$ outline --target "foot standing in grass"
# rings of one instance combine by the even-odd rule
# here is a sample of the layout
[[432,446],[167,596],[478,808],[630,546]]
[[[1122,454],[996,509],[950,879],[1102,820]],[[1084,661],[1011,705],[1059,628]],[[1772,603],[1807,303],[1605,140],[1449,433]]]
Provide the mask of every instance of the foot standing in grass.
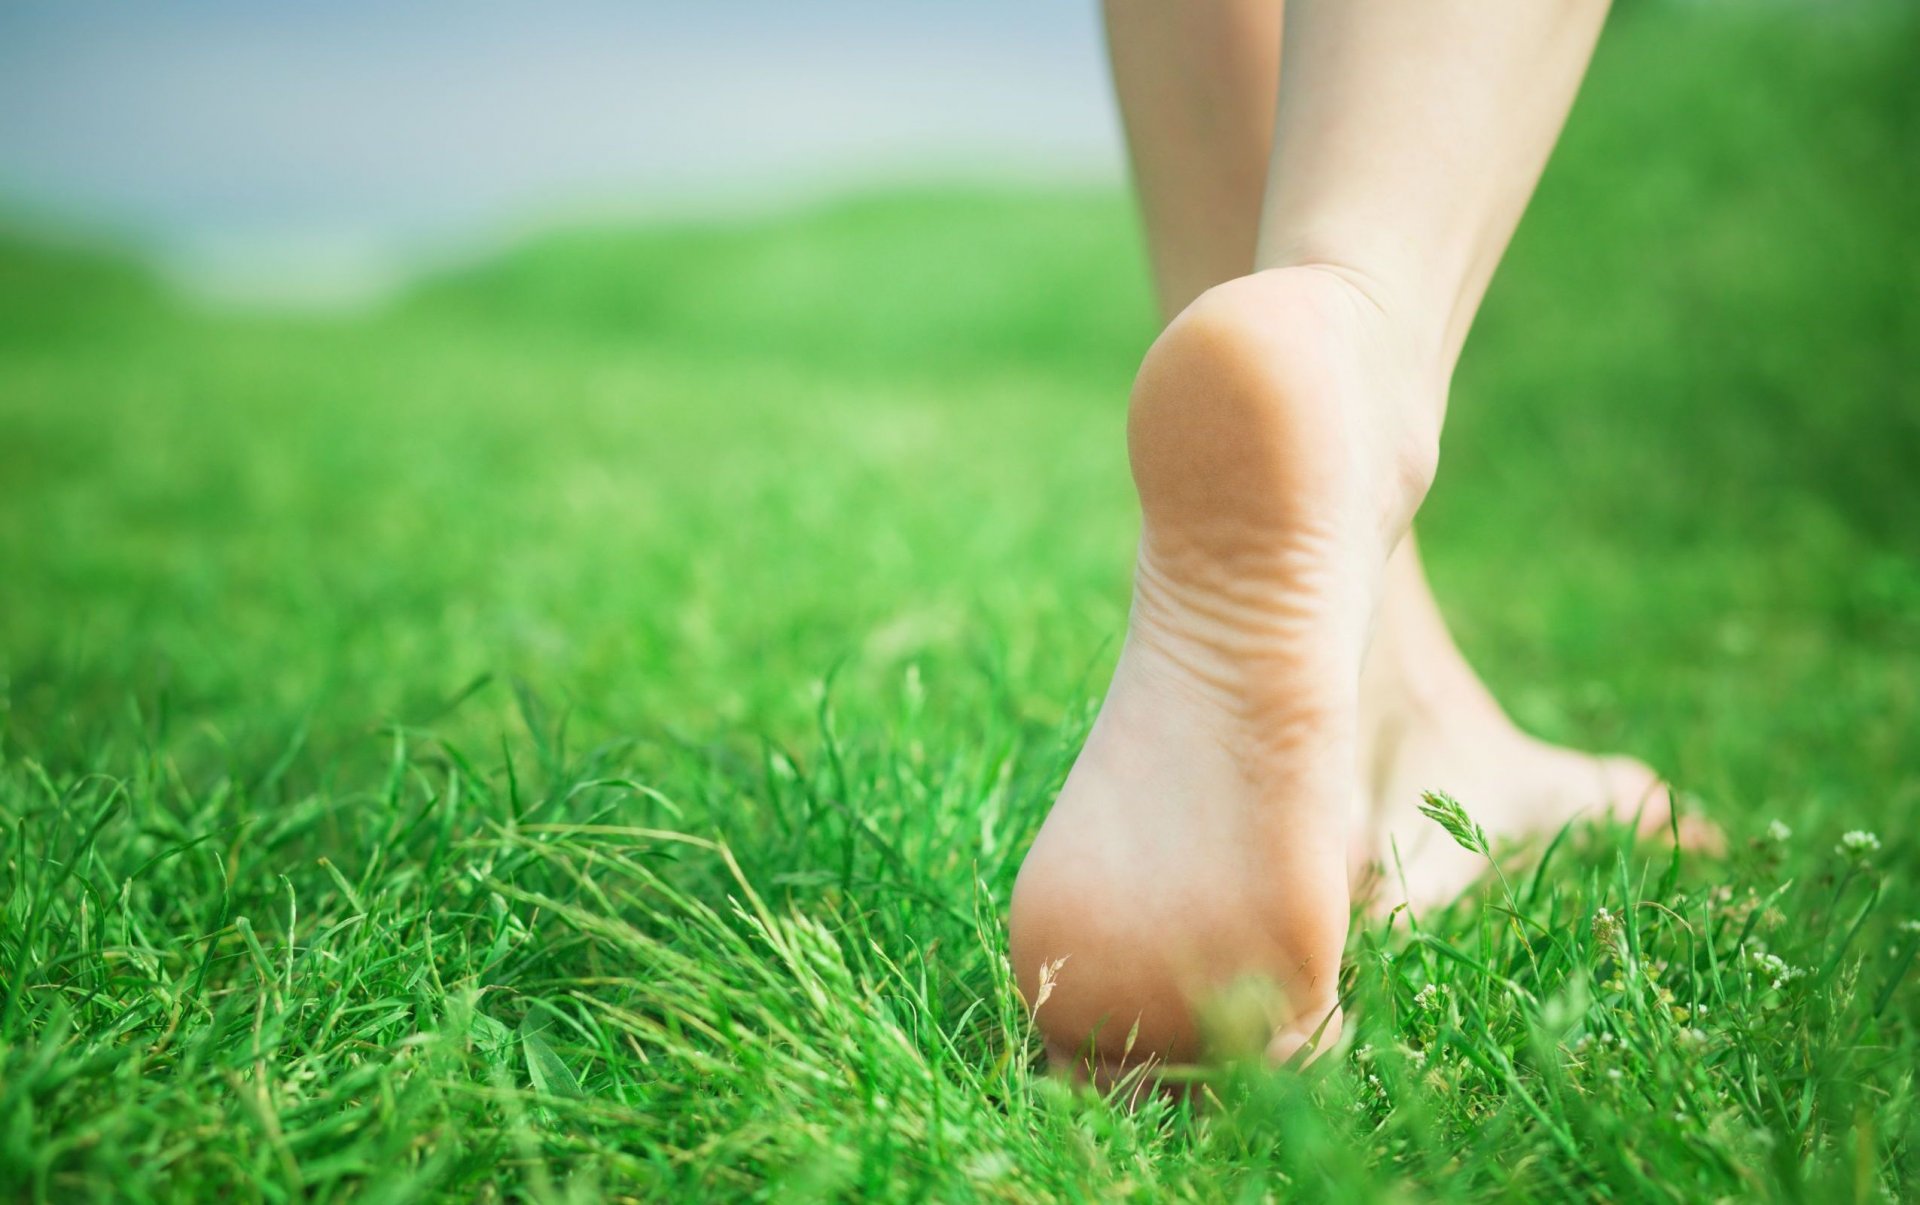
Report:
[[1479,868],[1415,812],[1421,789],[1451,790],[1493,831],[1518,836],[1606,810],[1664,827],[1667,803],[1654,773],[1636,761],[1556,749],[1517,730],[1459,654],[1430,593],[1409,528],[1434,476],[1452,371],[1479,303],[1562,125],[1605,15],[1605,0],[1285,0],[1213,0],[1193,5],[1107,0],[1110,51],[1167,326],[1143,363],[1132,394],[1127,438],[1144,518],[1129,629],[1103,708],[1020,874],[1011,910],[1014,970],[1055,1056],[1101,1072],[1146,1058],[1191,1059],[1201,1050],[1203,1002],[1226,995],[1257,1001],[1270,1056],[1283,1059],[1339,1033],[1338,970],[1359,872],[1396,848],[1405,871],[1385,883],[1390,901],[1439,899],[1464,887]]

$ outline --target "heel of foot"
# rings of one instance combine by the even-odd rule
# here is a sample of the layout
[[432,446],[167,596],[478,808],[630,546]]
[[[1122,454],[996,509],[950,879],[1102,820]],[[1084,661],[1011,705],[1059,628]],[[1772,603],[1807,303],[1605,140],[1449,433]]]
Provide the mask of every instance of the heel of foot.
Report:
[[1345,542],[1369,532],[1385,557],[1424,498],[1437,464],[1440,389],[1415,357],[1401,350],[1399,332],[1382,312],[1338,275],[1309,269],[1281,269],[1229,281],[1206,292],[1171,322],[1146,356],[1132,394],[1128,426],[1130,458],[1149,532],[1203,539],[1223,554],[1241,551],[1277,531],[1324,531]]
[[[1358,781],[1358,673],[1379,580],[1402,511],[1387,401],[1378,380],[1382,340],[1332,277],[1265,273],[1210,292],[1167,329],[1148,356],[1134,390],[1128,431],[1144,526],[1136,603],[1125,647],[1099,718],[1022,870],[1013,905],[1013,953],[1038,1026],[1050,1045],[1111,1069],[1167,1059],[1189,1063],[1205,1050],[1228,1057],[1300,1059],[1327,1047],[1340,1032],[1333,1001],[1350,910],[1347,873]],[[1060,968],[1043,986],[1037,971]]]

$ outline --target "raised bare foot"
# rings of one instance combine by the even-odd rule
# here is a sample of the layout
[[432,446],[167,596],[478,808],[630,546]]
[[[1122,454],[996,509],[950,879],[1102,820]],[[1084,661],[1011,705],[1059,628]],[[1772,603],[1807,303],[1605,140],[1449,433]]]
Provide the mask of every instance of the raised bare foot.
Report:
[[1292,268],[1263,272],[1210,290],[1170,325],[1147,356],[1133,391],[1128,440],[1144,518],[1130,627],[1103,709],[1020,873],[1011,908],[1011,954],[1018,980],[1052,1052],[1100,1074],[1149,1059],[1192,1060],[1212,1038],[1210,1003],[1227,997],[1243,1033],[1250,1005],[1268,1055],[1280,1059],[1339,1033],[1338,971],[1350,913],[1349,868],[1366,837],[1359,773],[1359,670],[1383,567],[1431,480],[1435,394],[1418,358],[1356,283],[1332,269]]
[[[1552,835],[1572,819],[1613,817],[1652,835],[1668,830],[1671,804],[1667,787],[1650,767],[1630,757],[1596,755],[1556,746],[1528,735],[1514,725],[1462,656],[1443,623],[1409,536],[1389,561],[1372,644],[1362,678],[1362,767],[1370,800],[1376,854],[1384,873],[1374,903],[1385,907],[1407,901],[1424,906],[1450,901],[1488,870],[1485,859],[1462,849],[1417,810],[1424,790],[1440,790],[1456,797],[1494,840],[1515,843]],[[1681,817],[1681,841],[1695,847],[1713,847],[1718,832],[1697,817]]]

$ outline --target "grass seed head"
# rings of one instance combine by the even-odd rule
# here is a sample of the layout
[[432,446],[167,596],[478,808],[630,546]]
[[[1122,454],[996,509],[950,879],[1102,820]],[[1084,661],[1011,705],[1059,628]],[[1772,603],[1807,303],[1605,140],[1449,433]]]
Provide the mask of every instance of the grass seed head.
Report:
[[1425,791],[1418,811],[1438,824],[1465,850],[1490,857],[1490,844],[1484,830],[1473,820],[1459,801],[1444,791]]

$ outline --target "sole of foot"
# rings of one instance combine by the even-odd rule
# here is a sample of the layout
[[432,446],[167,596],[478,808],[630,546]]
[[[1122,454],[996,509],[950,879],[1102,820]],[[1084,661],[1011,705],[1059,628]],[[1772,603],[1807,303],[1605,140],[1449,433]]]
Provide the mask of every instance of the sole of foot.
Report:
[[1251,1043],[1277,1061],[1325,1047],[1339,1032],[1339,965],[1350,916],[1349,870],[1367,840],[1359,762],[1359,671],[1384,564],[1431,481],[1434,414],[1422,413],[1415,361],[1361,283],[1329,268],[1289,268],[1260,273],[1210,290],[1170,324],[1146,357],[1130,399],[1129,450],[1144,517],[1129,630],[1101,712],[1020,872],[1011,907],[1011,956],[1020,987],[1054,1058],[1101,1078],[1151,1061],[1190,1062],[1205,1053],[1242,1054]]

